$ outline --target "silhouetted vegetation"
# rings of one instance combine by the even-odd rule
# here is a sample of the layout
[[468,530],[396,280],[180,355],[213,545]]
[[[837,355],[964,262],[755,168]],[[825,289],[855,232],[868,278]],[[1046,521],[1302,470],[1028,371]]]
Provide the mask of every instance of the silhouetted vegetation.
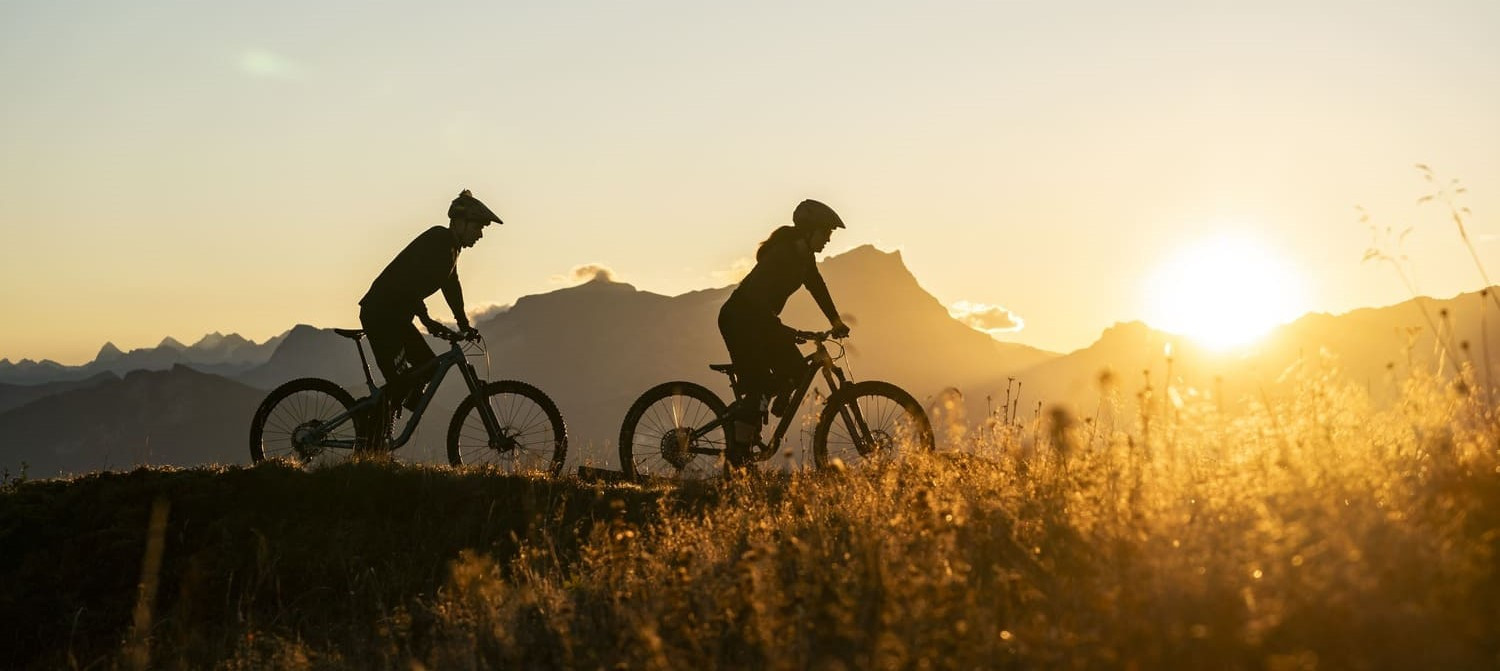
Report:
[[766,475],[725,488],[647,488],[360,462],[306,473],[273,464],[251,469],[138,472],[8,484],[0,508],[0,603],[11,661],[42,666],[127,661],[153,502],[166,502],[163,555],[149,632],[152,665],[440,667],[913,667],[1073,666],[1342,668],[1490,666],[1500,660],[1500,448],[1495,414],[1471,380],[1416,376],[1404,382],[1403,402],[1389,411],[1370,410],[1362,388],[1337,383],[1328,363],[1314,361],[1289,372],[1295,392],[1264,397],[1243,414],[1225,415],[1211,394],[1158,381],[1132,424],[1108,431],[1050,411],[1035,430],[1006,424],[968,435],[969,448],[857,471]]

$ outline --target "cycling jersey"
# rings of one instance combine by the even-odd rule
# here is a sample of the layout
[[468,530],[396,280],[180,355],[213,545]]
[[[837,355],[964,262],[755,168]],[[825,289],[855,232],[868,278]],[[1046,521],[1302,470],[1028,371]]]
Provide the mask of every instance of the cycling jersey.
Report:
[[792,293],[805,285],[831,323],[841,323],[826,285],[817,268],[815,257],[801,231],[790,225],[775,230],[757,252],[757,263],[721,308],[718,324],[739,377],[739,395],[761,394],[772,395],[784,393],[794,387],[802,368],[802,356],[794,341],[794,330],[781,323],[778,317]]
[[734,291],[725,307],[734,304],[736,308],[762,310],[773,315],[779,315],[792,293],[804,285],[831,323],[839,323],[839,317],[825,283],[818,270],[813,252],[799,230],[791,226],[783,226],[774,231],[757,252],[757,264]]
[[462,290],[458,278],[456,266],[460,248],[449,227],[434,226],[421,234],[405,247],[376,278],[360,302],[361,306],[389,314],[412,316],[419,315],[426,320],[429,315],[423,300],[441,289],[447,303],[461,321],[464,314]]

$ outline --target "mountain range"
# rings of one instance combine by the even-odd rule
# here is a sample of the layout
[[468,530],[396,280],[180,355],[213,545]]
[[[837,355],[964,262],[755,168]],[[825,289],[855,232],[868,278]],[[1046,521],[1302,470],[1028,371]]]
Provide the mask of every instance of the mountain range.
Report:
[[248,461],[247,437],[249,420],[265,392],[216,375],[178,365],[163,371],[139,370],[32,401],[21,407],[0,413],[0,465],[14,475],[24,470],[29,477],[44,477],[147,464],[196,465],[214,463],[240,463]]
[[[1046,404],[1060,403],[1090,414],[1111,390],[1127,401],[1144,385],[1196,387],[1228,399],[1277,392],[1297,363],[1338,368],[1343,378],[1365,386],[1377,402],[1394,394],[1394,380],[1413,370],[1451,370],[1455,356],[1492,375],[1498,371],[1480,354],[1500,347],[1485,321],[1489,309],[1477,292],[1445,300],[1426,298],[1339,315],[1311,314],[1271,332],[1251,353],[1218,354],[1138,322],[1110,326],[1092,346],[1064,355],[997,340],[953,317],[908,271],[899,253],[864,246],[825,260],[820,265],[840,310],[854,329],[842,363],[854,379],[884,379],[903,386],[945,418],[972,423],[1009,399],[1017,410],[1004,415],[1024,422]],[[189,347],[168,338],[155,348],[122,352],[108,344],[90,364],[67,368],[51,362],[0,363],[0,466],[15,470],[24,459],[36,477],[134,463],[132,459],[179,464],[247,461],[246,435],[250,414],[266,391],[295,377],[314,376],[335,380],[358,397],[366,392],[353,344],[329,330],[300,324],[266,343],[256,344],[234,335],[212,334]],[[484,377],[526,380],[551,395],[563,412],[571,438],[570,462],[612,466],[619,423],[634,397],[658,382],[680,378],[704,384],[728,399],[728,381],[706,365],[729,361],[716,326],[717,313],[733,286],[669,296],[643,291],[601,273],[583,284],[521,299],[477,324],[486,339],[489,357],[472,359]],[[466,390],[451,374],[412,445],[402,449],[402,458],[441,462],[448,415]],[[811,330],[826,328],[826,320],[804,292],[797,293],[782,316],[787,325]],[[799,459],[804,436],[793,441],[792,458]],[[29,386],[13,382],[24,367]]]
[[91,362],[80,366],[68,366],[49,360],[36,361],[28,359],[13,362],[8,359],[0,359],[0,384],[29,385],[91,378],[103,373],[123,374],[136,370],[165,370],[180,364],[202,371],[228,376],[235,376],[266,362],[274,353],[287,334],[280,335],[258,344],[235,334],[225,335],[214,331],[190,346],[186,345],[168,336],[155,347],[122,351],[111,342],[106,342]]

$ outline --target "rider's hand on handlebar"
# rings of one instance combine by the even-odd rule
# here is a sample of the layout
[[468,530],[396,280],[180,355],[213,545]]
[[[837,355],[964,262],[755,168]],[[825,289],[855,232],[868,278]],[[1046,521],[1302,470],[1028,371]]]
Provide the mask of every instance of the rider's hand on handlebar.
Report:
[[831,337],[835,339],[840,339],[848,337],[850,334],[850,328],[842,322],[834,323],[830,333]]
[[477,340],[481,337],[479,331],[471,326],[465,325],[457,332],[456,336],[461,339],[467,341],[473,341]]
[[428,318],[421,320],[429,333],[435,337],[447,339],[451,339],[457,336],[455,332],[436,320]]

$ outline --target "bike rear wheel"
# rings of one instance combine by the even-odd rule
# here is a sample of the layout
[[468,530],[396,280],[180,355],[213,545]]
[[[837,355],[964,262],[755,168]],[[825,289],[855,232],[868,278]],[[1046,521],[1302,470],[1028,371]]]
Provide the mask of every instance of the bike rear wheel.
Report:
[[664,383],[650,389],[637,399],[628,411],[622,424],[619,442],[620,464],[626,476],[695,480],[704,480],[722,476],[725,469],[725,451],[728,445],[726,427],[722,424],[704,435],[694,438],[693,434],[700,428],[726,415],[726,405],[710,390],[693,382],[678,381]]
[[[508,472],[542,472],[555,477],[561,472],[567,452],[567,434],[563,419],[555,404],[545,393],[526,383],[510,380],[487,383],[478,394],[472,394],[460,404],[451,421],[447,438],[448,456],[452,465],[489,465]],[[480,403],[488,403],[499,425],[500,434],[493,442],[482,417]]]
[[928,417],[922,407],[909,393],[890,383],[878,381],[862,381],[844,387],[830,397],[815,428],[813,446],[816,465],[821,469],[827,468],[836,460],[850,467],[870,461],[895,458],[902,450],[929,451],[934,450],[934,438]]
[[[367,439],[361,422],[352,416],[318,436],[323,423],[349,411],[356,404],[351,395],[333,382],[318,378],[301,378],[286,383],[273,390],[262,402],[254,415],[250,429],[250,450],[252,462],[257,463],[269,459],[286,459],[306,467],[333,465],[348,460],[353,452],[352,446],[364,443]],[[342,446],[332,446],[329,442],[338,442]]]

